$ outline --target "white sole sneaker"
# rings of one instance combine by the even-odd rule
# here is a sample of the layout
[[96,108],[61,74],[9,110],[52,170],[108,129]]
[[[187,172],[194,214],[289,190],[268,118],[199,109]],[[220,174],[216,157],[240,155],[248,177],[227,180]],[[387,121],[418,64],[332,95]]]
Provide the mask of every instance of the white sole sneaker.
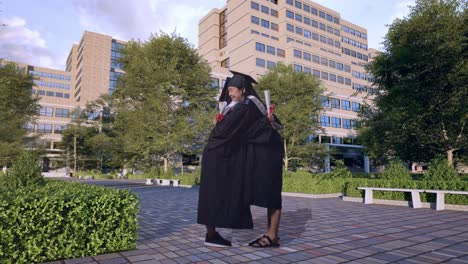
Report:
[[205,246],[213,247],[217,247],[224,248],[229,247],[231,246],[218,244],[213,243],[205,242],[204,243]]

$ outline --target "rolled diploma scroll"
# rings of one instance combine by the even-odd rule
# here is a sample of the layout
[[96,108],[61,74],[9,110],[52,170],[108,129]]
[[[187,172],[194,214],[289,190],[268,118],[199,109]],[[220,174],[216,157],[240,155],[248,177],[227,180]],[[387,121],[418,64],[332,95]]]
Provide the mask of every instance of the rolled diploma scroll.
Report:
[[219,102],[219,113],[222,114],[223,114],[224,108],[225,108],[227,104],[224,100],[223,102]]
[[269,90],[264,90],[265,100],[267,111],[267,115],[269,114],[270,108],[270,95]]

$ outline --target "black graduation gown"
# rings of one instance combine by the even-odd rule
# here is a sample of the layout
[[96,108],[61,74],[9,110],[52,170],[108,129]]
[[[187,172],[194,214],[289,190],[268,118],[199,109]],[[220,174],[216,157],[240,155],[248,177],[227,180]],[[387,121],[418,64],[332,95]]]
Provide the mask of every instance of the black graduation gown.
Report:
[[[252,103],[251,105],[256,107],[251,110],[251,114],[258,121],[248,130],[248,162],[249,182],[247,185],[247,192],[250,197],[252,205],[273,209],[282,209],[282,199],[281,195],[282,189],[282,184],[283,162],[284,154],[283,141],[278,131],[273,128],[268,118]],[[280,123],[275,116],[275,122]]]
[[223,120],[217,123],[211,133],[203,153],[201,168],[201,179],[199,193],[197,223],[215,227],[239,229],[249,229],[253,228],[252,216],[250,209],[250,199],[246,192],[246,187],[248,176],[247,168],[248,150],[248,142],[246,134],[247,130],[254,124],[255,120],[252,115],[251,101],[247,100],[234,106],[225,116]]

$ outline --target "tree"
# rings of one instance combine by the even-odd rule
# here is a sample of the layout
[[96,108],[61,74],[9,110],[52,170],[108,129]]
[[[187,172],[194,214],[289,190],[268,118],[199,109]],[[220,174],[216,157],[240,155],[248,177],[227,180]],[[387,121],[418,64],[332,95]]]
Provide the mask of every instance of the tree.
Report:
[[26,143],[27,129],[27,123],[33,121],[33,116],[38,113],[38,98],[31,95],[31,89],[33,85],[33,77],[13,63],[5,63],[0,60],[0,149],[0,164],[6,165],[10,164],[15,157],[24,149]]
[[[296,72],[291,65],[287,66],[280,63],[260,79],[256,87],[259,92],[262,90],[270,90],[272,103],[276,104],[276,114],[283,124],[284,128],[281,130],[281,134],[284,139],[284,148],[285,152],[284,165],[285,170],[289,170],[291,161],[298,161],[305,165],[311,165],[311,160],[323,154],[323,149],[311,143],[307,140],[310,135],[314,135],[318,129],[318,124],[316,118],[321,108],[320,96],[324,90],[317,79],[310,75],[303,72]],[[321,156],[320,160],[324,160]]]
[[210,78],[210,68],[184,39],[174,33],[170,35],[162,33],[157,35],[152,35],[147,42],[129,41],[122,52],[122,58],[125,74],[119,78],[118,86],[113,96],[115,106],[116,118],[114,125],[118,139],[122,144],[126,157],[134,164],[143,162],[152,166],[158,166],[159,162],[163,159],[166,172],[169,158],[180,152],[193,151],[194,141],[200,142],[206,140],[209,129],[205,121],[209,115],[210,122],[215,110],[215,90],[209,88]]
[[409,162],[430,160],[438,154],[446,154],[449,164],[452,164],[453,153],[467,147],[468,96],[467,61],[467,45],[468,28],[466,24],[468,16],[466,0],[417,0],[408,17],[395,20],[390,26],[384,42],[385,50],[375,58],[368,68],[375,78],[375,84],[380,90],[375,99],[375,108],[364,117],[365,126],[360,132],[359,138],[368,148],[372,157],[396,157]]

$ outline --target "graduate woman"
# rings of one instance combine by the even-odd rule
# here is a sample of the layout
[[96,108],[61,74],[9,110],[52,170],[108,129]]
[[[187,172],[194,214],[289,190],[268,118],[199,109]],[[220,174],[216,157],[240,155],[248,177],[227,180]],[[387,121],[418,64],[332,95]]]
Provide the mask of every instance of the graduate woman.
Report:
[[201,168],[201,178],[199,194],[197,222],[206,226],[207,231],[204,245],[223,247],[231,246],[231,242],[225,239],[216,231],[216,227],[238,229],[253,229],[252,215],[250,209],[250,194],[246,189],[249,182],[248,173],[248,141],[247,132],[255,123],[256,116],[251,115],[252,103],[246,97],[249,93],[244,84],[248,82],[243,75],[235,74],[232,78],[227,80],[219,101],[226,101],[227,105],[215,119],[215,126],[211,132],[208,142],[203,152]]

